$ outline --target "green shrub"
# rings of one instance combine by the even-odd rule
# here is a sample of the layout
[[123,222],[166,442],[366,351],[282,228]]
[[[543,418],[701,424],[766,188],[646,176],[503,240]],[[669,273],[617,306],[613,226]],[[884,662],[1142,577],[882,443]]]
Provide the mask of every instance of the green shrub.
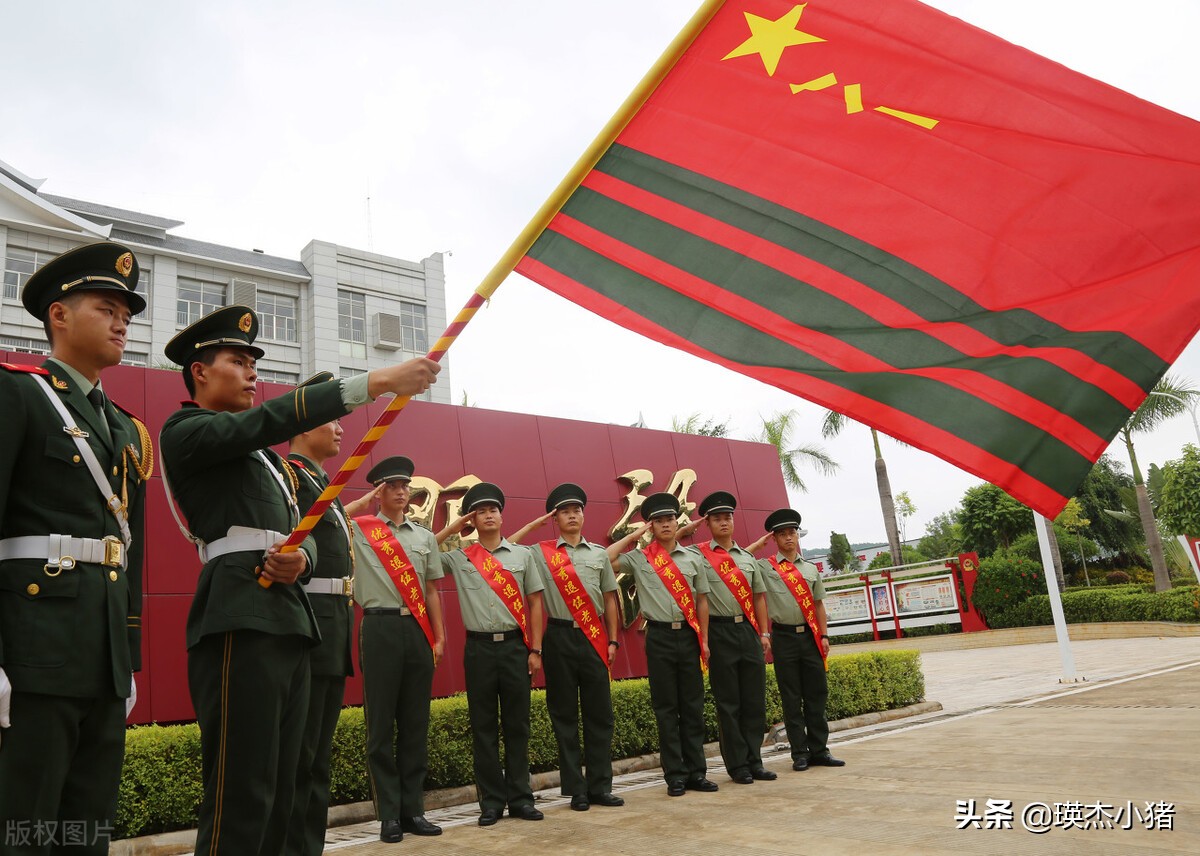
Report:
[[1046,585],[1041,566],[1022,557],[1000,551],[980,563],[980,568],[972,596],[972,603],[984,617],[990,627],[1006,626],[995,622],[1001,621],[1003,613],[1018,606],[1028,598],[1046,592]]
[[[177,726],[139,726],[127,730],[126,752],[115,831],[120,838],[195,826],[202,795],[199,730],[196,724]],[[829,660],[828,719],[835,719],[905,706],[924,698],[924,680],[917,651],[891,651],[837,656]],[[430,789],[467,785],[473,781],[471,731],[465,694],[432,700],[429,733],[429,771],[425,786]],[[611,751],[614,759],[637,756],[658,751],[658,735],[646,678],[616,681],[611,686],[616,727]],[[370,792],[365,760],[366,731],[362,707],[343,708],[335,734],[331,768],[331,797],[334,804],[369,800]],[[545,704],[545,691],[535,690],[531,696],[530,766],[535,771],[557,769],[558,752]],[[782,713],[773,665],[766,668],[766,695],[768,722],[780,722]],[[716,712],[706,678],[705,720],[707,741],[717,740]]]
[[[1157,593],[1134,590],[1130,587],[1112,588],[1102,587],[1064,592],[1062,598],[1064,617],[1067,623],[1138,621],[1200,622],[1200,587],[1192,585]],[[1053,623],[1048,595],[1039,595],[1029,598],[1017,607],[1002,614],[996,627],[1014,627],[1047,625]]]
[[1121,585],[1129,583],[1131,578],[1126,572],[1115,570],[1108,573],[1105,577],[1105,579],[1108,585]]

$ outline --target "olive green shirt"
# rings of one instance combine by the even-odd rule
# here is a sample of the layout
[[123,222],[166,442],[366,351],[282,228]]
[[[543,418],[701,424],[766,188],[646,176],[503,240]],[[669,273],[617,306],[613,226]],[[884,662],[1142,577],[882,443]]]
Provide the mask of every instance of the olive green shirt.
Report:
[[[708,599],[710,616],[729,617],[744,614],[741,606],[725,581],[716,571],[697,546],[693,546],[705,570],[709,587]],[[753,594],[760,594],[766,591],[765,583],[757,561],[752,554],[739,547],[735,543],[728,553],[745,576]],[[708,546],[720,556],[726,552],[714,539]]]
[[[509,609],[460,548],[441,555],[443,570],[451,573],[456,584],[463,624],[467,631],[493,633],[517,629],[519,626]],[[515,579],[527,610],[528,596],[543,591],[544,586],[541,573],[536,568],[531,551],[526,547],[513,544],[503,538],[500,545],[491,553]]]
[[[686,620],[674,598],[653,568],[641,549],[635,549],[621,555],[618,561],[619,572],[633,574],[637,591],[639,609],[644,618],[651,621],[674,622]],[[708,563],[696,550],[678,545],[669,554],[675,564],[694,594],[709,594],[708,580],[703,565]]]
[[[383,564],[356,522],[353,528],[356,560],[355,575],[355,600],[364,608],[393,608],[407,606]],[[432,532],[414,523],[406,517],[399,525],[380,513],[378,517],[385,522],[404,550],[416,573],[423,597],[428,591],[428,583],[443,578],[444,574],[440,558],[439,546]]]
[[[612,566],[604,549],[583,539],[578,546],[572,546],[560,537],[554,546],[564,548],[571,561],[585,592],[594,605],[597,617],[602,618],[604,613],[604,593],[616,591],[618,587]],[[565,620],[573,620],[574,615],[562,597],[558,583],[552,576],[541,545],[537,544],[530,549],[543,580],[544,600],[548,617]]]
[[[790,587],[767,559],[758,560],[762,578],[765,580],[769,614],[772,620],[782,624],[797,625],[805,623],[806,619]],[[825,598],[825,589],[816,566],[799,558],[794,564],[804,577],[816,602]],[[779,562],[785,561],[783,554],[777,554],[775,558]]]

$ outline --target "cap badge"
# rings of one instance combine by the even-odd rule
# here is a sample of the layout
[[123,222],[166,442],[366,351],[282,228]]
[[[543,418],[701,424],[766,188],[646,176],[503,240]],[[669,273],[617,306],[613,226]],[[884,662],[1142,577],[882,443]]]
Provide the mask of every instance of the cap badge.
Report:
[[249,333],[252,326],[253,320],[251,313],[245,313],[240,319],[238,325],[239,329],[244,333]]
[[126,252],[117,258],[115,267],[118,273],[123,277],[128,277],[132,272],[134,261],[132,253]]

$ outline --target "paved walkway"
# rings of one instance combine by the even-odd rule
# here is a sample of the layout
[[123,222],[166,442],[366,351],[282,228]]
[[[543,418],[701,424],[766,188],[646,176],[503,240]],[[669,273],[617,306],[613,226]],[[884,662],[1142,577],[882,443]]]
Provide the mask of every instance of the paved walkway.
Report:
[[[475,826],[475,805],[429,812],[430,819],[446,826],[443,837],[422,839],[408,835],[400,845],[380,844],[374,822],[330,831],[327,854],[507,854],[552,853],[556,856],[687,853],[691,856],[773,856],[777,854],[907,854],[1084,853],[1088,855],[1200,853],[1200,783],[1195,764],[1200,751],[1200,638],[1141,638],[1072,643],[1077,670],[1088,681],[1063,686],[1057,645],[1045,644],[923,653],[928,699],[943,703],[942,712],[833,735],[834,750],[849,766],[793,773],[786,751],[769,755],[766,763],[781,774],[777,782],[734,785],[717,766],[709,775],[721,785],[720,793],[668,798],[659,771],[622,776],[616,787],[628,802],[624,808],[572,812],[555,792],[538,794],[547,819],[540,823],[506,820],[486,830]],[[1025,806],[1074,802],[1096,806],[1114,828],[1080,829],[1057,826],[1037,835],[1021,827]],[[969,811],[958,812],[957,801],[975,800],[974,814],[984,816],[988,799],[1012,803],[1012,829],[971,828]],[[1146,802],[1173,804],[1174,813],[1159,812],[1156,820],[1129,823],[1129,804],[1144,815]]]

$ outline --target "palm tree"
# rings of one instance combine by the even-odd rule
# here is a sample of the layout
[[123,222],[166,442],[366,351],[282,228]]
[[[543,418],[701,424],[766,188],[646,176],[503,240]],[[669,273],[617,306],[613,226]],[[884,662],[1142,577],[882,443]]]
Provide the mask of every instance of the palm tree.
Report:
[[797,460],[805,461],[810,464],[822,475],[832,475],[838,470],[840,465],[832,459],[822,447],[810,444],[802,444],[791,448],[791,435],[798,417],[797,413],[794,409],[780,412],[769,418],[762,418],[762,429],[756,436],[752,437],[752,441],[769,443],[776,448],[785,482],[788,487],[801,492],[807,492],[807,487],[797,468]]
[[[885,462],[883,458],[878,433],[875,428],[870,428],[875,454],[875,470],[882,513],[893,566],[902,565],[902,555],[896,516],[895,505]],[[848,417],[834,411],[827,411],[822,426],[822,436],[828,439],[837,436],[849,420]]]
[[1187,403],[1200,394],[1200,390],[1193,389],[1189,382],[1167,374],[1162,377],[1139,407],[1134,411],[1125,425],[1119,432],[1130,458],[1138,510],[1152,564],[1156,591],[1168,590],[1171,586],[1169,572],[1165,561],[1162,544],[1146,485],[1137,460],[1132,437],[1136,433],[1148,433],[1169,419],[1187,411]]

